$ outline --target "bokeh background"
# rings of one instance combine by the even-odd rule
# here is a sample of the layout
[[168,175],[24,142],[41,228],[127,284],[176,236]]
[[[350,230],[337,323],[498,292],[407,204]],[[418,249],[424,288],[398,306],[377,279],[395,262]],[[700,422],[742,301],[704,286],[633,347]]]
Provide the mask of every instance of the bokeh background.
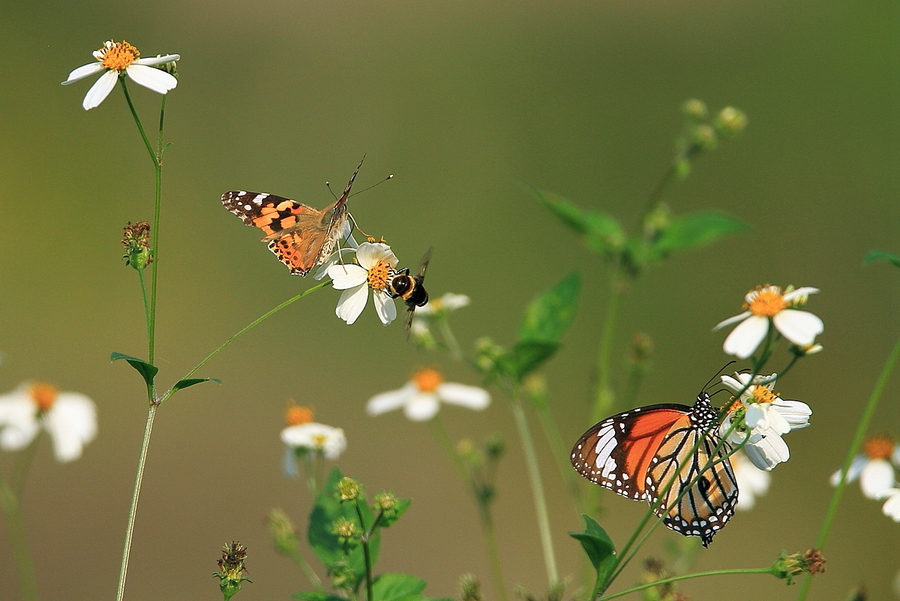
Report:
[[[526,302],[574,268],[583,275],[583,298],[564,347],[546,369],[555,414],[569,442],[588,427],[586,401],[606,296],[603,264],[525,192],[523,182],[558,193],[581,205],[611,212],[631,226],[674,153],[682,100],[697,96],[715,110],[730,104],[748,113],[746,135],[698,161],[690,178],[671,187],[666,199],[676,213],[717,208],[752,224],[752,232],[653,268],[631,289],[623,308],[617,358],[635,331],[652,335],[657,349],[639,402],[688,402],[726,360],[714,324],[738,311],[745,290],[764,283],[818,286],[810,307],[825,320],[825,352],[801,364],[779,389],[813,406],[812,428],[788,435],[793,459],[775,470],[771,490],[752,512],[740,513],[695,562],[698,569],[768,566],[782,548],[799,552],[813,545],[829,499],[828,475],[840,464],[865,400],[898,333],[898,271],[886,264],[860,266],[862,256],[873,247],[898,251],[898,21],[894,3],[833,1],[457,2],[61,2],[5,2],[0,21],[0,249],[0,390],[33,378],[90,395],[98,404],[100,433],[79,461],[59,466],[42,438],[24,493],[25,515],[43,599],[90,600],[112,598],[146,409],[139,377],[126,365],[107,361],[111,351],[145,355],[144,324],[136,275],[120,261],[123,224],[152,217],[153,171],[118,89],[97,109],[85,112],[80,105],[89,81],[62,88],[59,83],[107,39],[127,39],[146,55],[180,52],[180,86],[169,95],[160,260],[158,362],[162,383],[174,382],[204,355],[254,318],[313,283],[289,273],[218,200],[231,188],[270,191],[322,207],[331,202],[325,180],[341,188],[365,152],[358,190],[393,172],[395,180],[352,200],[351,212],[366,231],[386,238],[410,267],[433,244],[428,290],[470,294],[473,305],[453,316],[457,335],[467,350],[480,335],[511,343]],[[263,519],[270,507],[282,507],[302,526],[310,506],[302,482],[283,477],[279,436],[287,398],[315,406],[319,421],[345,428],[350,447],[337,464],[376,492],[383,488],[414,501],[404,520],[386,532],[379,571],[404,571],[428,580],[428,596],[455,596],[461,573],[476,573],[493,599],[475,509],[427,425],[410,423],[399,413],[368,419],[363,408],[371,394],[401,386],[417,366],[440,366],[452,381],[478,383],[471,370],[406,343],[399,323],[383,329],[370,309],[350,328],[333,315],[338,293],[324,289],[252,330],[201,373],[225,381],[184,391],[158,413],[136,528],[127,599],[216,599],[215,563],[222,544],[237,539],[248,546],[251,579],[240,599],[285,599],[306,586],[296,568],[272,550]],[[506,400],[494,389],[494,404],[481,415],[446,407],[442,418],[453,439],[501,434],[507,441],[495,511],[508,581],[541,593],[546,585],[527,477]],[[853,487],[849,488],[826,548],[827,572],[814,582],[812,599],[843,599],[860,584],[875,598],[889,598],[900,563],[900,528]],[[582,550],[565,532],[581,528],[544,441],[539,441],[562,574],[579,576]],[[797,592],[766,576],[692,580],[681,587],[692,598],[792,599]],[[644,507],[609,494],[602,523],[621,546]],[[900,432],[900,381],[894,376],[876,416],[876,431]],[[0,597],[17,598],[5,523],[0,526]],[[144,122],[153,128],[160,97],[131,85]],[[659,531],[645,550],[657,555],[677,534]],[[638,578],[637,563],[617,585],[624,587]],[[15,458],[4,452],[0,468],[10,470]]]

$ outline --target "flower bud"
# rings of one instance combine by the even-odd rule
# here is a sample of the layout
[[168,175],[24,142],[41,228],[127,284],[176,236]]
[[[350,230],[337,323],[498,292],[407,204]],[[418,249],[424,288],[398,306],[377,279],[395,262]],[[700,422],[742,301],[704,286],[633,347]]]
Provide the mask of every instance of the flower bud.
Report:
[[787,585],[793,584],[795,577],[805,573],[811,574],[821,573],[825,571],[824,567],[825,559],[818,549],[810,549],[802,554],[797,553],[787,556],[786,551],[782,551],[780,556],[772,566],[772,574],[778,578],[786,580]]
[[212,575],[220,579],[220,588],[226,601],[230,599],[241,589],[243,581],[253,582],[242,575],[245,570],[244,561],[247,555],[246,547],[238,542],[234,541],[230,545],[226,545],[223,549],[222,556],[217,562],[220,570]]
[[123,258],[128,266],[132,266],[136,270],[141,271],[152,262],[152,254],[149,247],[150,231],[150,224],[145,221],[141,221],[134,224],[129,223],[125,226],[122,242],[126,249],[126,253]]
[[744,112],[733,107],[724,107],[716,117],[714,123],[717,132],[724,137],[729,138],[735,137],[741,134],[746,128],[748,120]]
[[684,102],[681,108],[684,115],[690,119],[697,122],[704,122],[708,117],[708,110],[706,105],[702,100],[696,99],[689,99]]
[[359,484],[354,479],[347,477],[343,477],[338,484],[338,497],[341,502],[355,500],[359,494]]

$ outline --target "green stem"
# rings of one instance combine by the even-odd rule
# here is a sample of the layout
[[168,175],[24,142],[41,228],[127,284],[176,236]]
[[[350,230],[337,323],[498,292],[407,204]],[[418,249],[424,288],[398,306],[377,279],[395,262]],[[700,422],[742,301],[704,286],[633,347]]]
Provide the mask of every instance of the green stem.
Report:
[[[182,377],[182,380],[191,378],[195,374],[211,360],[238,338],[276,313],[313,292],[321,289],[332,283],[329,281],[324,281],[283,302],[249,324],[232,336],[207,356],[199,363]],[[160,404],[172,396],[176,391],[170,388],[162,397],[159,401]]]
[[[161,150],[154,151],[139,117],[128,90],[125,76],[120,76],[119,81],[123,90],[128,106],[153,164],[155,172],[155,183],[154,216],[151,229],[151,250],[153,258],[149,309],[147,318],[148,324],[148,362],[153,365],[155,353],[155,323],[157,300],[158,266],[159,254],[159,235],[161,196],[161,177],[162,173]],[[162,129],[164,121],[165,95],[163,95],[158,134],[158,145],[161,146],[162,134]]]
[[548,585],[553,587],[558,581],[558,576],[546,501],[536,453],[533,440],[519,395],[518,390],[514,389],[511,395],[511,404],[519,436],[522,444],[536,511],[541,543],[548,580]]
[[464,354],[445,316],[439,320],[439,327],[448,350],[453,358],[459,361],[464,361]]
[[647,583],[613,594],[599,597],[598,601],[605,601],[650,588],[678,581],[711,576],[722,575],[747,574],[772,574],[772,567],[765,568],[752,568],[740,569],[720,570],[675,576],[653,582]]
[[361,543],[363,548],[365,568],[365,576],[367,595],[367,601],[374,601],[373,588],[373,579],[372,570],[371,551],[369,543],[370,538],[373,534],[378,523],[383,515],[383,511],[379,512],[370,529],[366,529],[360,505],[360,501],[358,497],[355,502],[355,508],[361,528],[364,533],[361,538]]
[[[823,548],[835,517],[842,496],[847,483],[847,477],[852,461],[860,449],[872,418],[888,379],[900,354],[900,340],[898,340],[888,357],[865,407],[859,422],[851,445],[846,456],[842,470],[840,481],[835,489],[816,543],[818,550]],[[797,599],[801,601],[805,599],[811,584],[811,574],[807,574],[801,584]]]
[[17,496],[10,485],[4,480],[0,479],[0,505],[6,517],[14,561],[18,578],[20,595],[23,601],[37,601],[39,597],[36,576],[29,548],[24,520]]
[[149,407],[141,449],[134,487],[128,518],[116,597],[117,601],[121,601],[124,597],[124,592],[132,542],[138,502],[148,453],[153,424],[158,405],[152,403]]
[[599,421],[609,413],[614,403],[614,395],[611,382],[611,358],[619,311],[626,287],[619,281],[618,269],[615,269],[611,277],[610,286],[611,290],[603,323],[601,327],[601,335],[596,366],[596,386],[591,416],[591,420],[594,424]]
[[146,283],[143,269],[137,269],[142,294],[148,338],[149,341],[153,327],[152,326],[151,314],[149,301],[147,293]]

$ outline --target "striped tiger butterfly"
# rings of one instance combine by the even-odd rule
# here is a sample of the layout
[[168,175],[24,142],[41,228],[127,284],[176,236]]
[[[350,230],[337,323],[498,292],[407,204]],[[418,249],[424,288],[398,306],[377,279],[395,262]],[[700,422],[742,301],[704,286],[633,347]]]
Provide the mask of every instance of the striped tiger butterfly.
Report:
[[[570,459],[575,469],[587,479],[632,500],[646,500],[652,505],[662,498],[655,512],[669,528],[683,535],[700,537],[704,547],[708,547],[713,537],[733,516],[738,496],[738,486],[729,458],[731,446],[719,438],[714,426],[717,415],[706,392],[701,392],[693,407],[677,404],[659,404],[636,408],[610,417],[596,424],[583,434],[573,448]],[[711,456],[716,463],[709,466]]]

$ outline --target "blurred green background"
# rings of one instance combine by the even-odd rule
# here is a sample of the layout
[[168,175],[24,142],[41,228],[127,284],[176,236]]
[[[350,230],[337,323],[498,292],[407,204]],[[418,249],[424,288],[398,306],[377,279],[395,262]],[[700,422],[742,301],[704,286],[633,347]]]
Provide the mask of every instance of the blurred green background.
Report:
[[[273,192],[321,207],[331,202],[324,180],[341,188],[365,152],[358,190],[393,172],[395,180],[351,201],[351,211],[366,232],[386,237],[404,264],[413,266],[428,245],[435,245],[427,286],[434,297],[448,291],[471,295],[472,306],[454,315],[457,336],[468,349],[480,335],[511,343],[527,300],[575,268],[585,277],[579,313],[562,350],[546,369],[555,413],[568,442],[589,426],[586,404],[605,297],[603,264],[523,190],[522,181],[617,215],[630,227],[673,154],[681,101],[698,96],[714,110],[731,103],[748,113],[745,136],[700,159],[688,181],[674,185],[666,198],[676,213],[717,208],[751,223],[754,231],[650,270],[631,290],[623,308],[617,358],[635,331],[653,336],[657,350],[639,402],[689,402],[726,360],[712,325],[738,311],[745,290],[764,283],[819,286],[810,308],[825,320],[824,353],[802,363],[779,390],[813,406],[812,427],[787,436],[793,459],[774,470],[772,488],[753,511],[739,514],[695,564],[698,569],[768,566],[782,549],[800,552],[813,545],[831,493],[826,478],[841,463],[861,408],[898,333],[899,272],[885,264],[859,266],[872,247],[898,252],[898,22],[895,2],[776,1],[522,2],[56,2],[5,2],[0,21],[0,111],[0,351],[0,390],[32,378],[91,395],[99,407],[99,435],[78,462],[58,466],[43,438],[22,500],[43,599],[112,598],[146,409],[139,377],[126,364],[109,364],[111,351],[145,356],[143,313],[135,273],[122,265],[121,231],[126,222],[152,218],[153,172],[119,90],[89,113],[79,106],[90,83],[58,84],[107,39],[126,39],[147,55],[178,52],[180,81],[168,100],[160,259],[158,360],[161,382],[170,384],[236,330],[313,282],[290,276],[252,232],[221,207],[219,196],[233,187]],[[385,488],[414,501],[406,517],[386,533],[379,571],[404,571],[428,580],[428,596],[454,596],[461,573],[479,574],[493,599],[475,509],[427,425],[410,423],[399,413],[368,419],[363,408],[371,394],[400,387],[417,366],[439,365],[453,382],[478,383],[468,369],[405,342],[400,324],[382,329],[370,307],[352,328],[333,316],[338,293],[327,289],[295,304],[238,341],[199,374],[225,380],[183,392],[159,411],[138,516],[127,599],[219,599],[212,573],[222,545],[236,539],[248,546],[251,579],[239,599],[285,599],[306,586],[297,570],[272,550],[263,519],[270,507],[282,507],[301,525],[310,506],[303,484],[282,476],[279,434],[287,398],[316,407],[318,421],[345,428],[350,446],[338,465],[376,492]],[[506,400],[494,391],[494,404],[482,415],[447,407],[441,415],[453,439],[501,433],[508,442],[495,509],[507,579],[541,592],[546,586],[528,481]],[[825,551],[828,571],[814,582],[811,599],[842,599],[863,584],[874,598],[888,598],[900,563],[900,527],[850,487]],[[565,532],[582,529],[545,443],[539,440],[561,573],[578,576],[582,551]],[[797,592],[772,578],[747,576],[690,581],[681,588],[694,599],[791,599]],[[644,507],[609,494],[601,521],[620,546]],[[896,375],[876,416],[877,431],[900,432]],[[148,128],[155,122],[160,97],[133,84],[131,89]],[[0,597],[15,598],[13,562],[0,550]],[[659,531],[645,550],[656,555],[677,534]],[[637,562],[616,586],[624,588],[638,577]],[[0,549],[7,549],[6,525],[0,523]]]

